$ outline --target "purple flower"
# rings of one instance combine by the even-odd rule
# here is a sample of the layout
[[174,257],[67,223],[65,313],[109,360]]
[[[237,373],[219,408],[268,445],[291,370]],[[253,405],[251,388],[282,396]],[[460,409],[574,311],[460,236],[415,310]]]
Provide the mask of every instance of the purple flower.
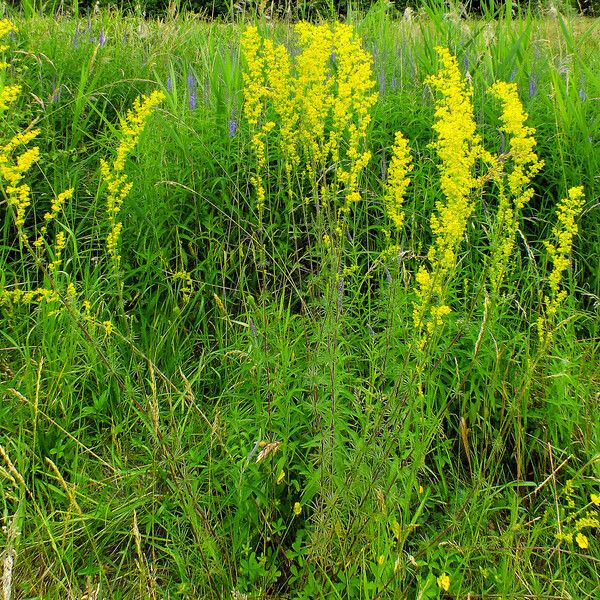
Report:
[[188,91],[190,91],[191,92],[195,90],[196,86],[196,79],[193,73],[190,71],[187,77],[187,83]]
[[99,46],[102,47],[105,45],[106,37],[105,39],[105,34],[103,29],[101,29],[98,40]]
[[197,105],[196,80],[194,74],[190,71],[187,78],[187,85],[189,96],[189,106],[191,110],[195,109]]
[[387,266],[385,269],[386,280],[390,285],[392,282],[392,278],[391,273],[388,268]]
[[517,74],[517,69],[515,66],[512,71],[509,80],[511,82],[513,82]]
[[397,78],[395,74],[394,74],[391,81],[391,87],[394,92],[397,88]]
[[80,35],[79,29],[79,25],[77,24],[72,41],[72,46],[75,48],[77,48],[79,44],[78,43],[79,33]]
[[169,73],[167,80],[167,89],[169,93],[172,91],[172,79],[170,74]]
[[56,76],[54,76],[52,83],[52,90],[51,103],[56,103],[60,97],[60,87],[57,88],[56,81]]
[[505,139],[504,132],[500,131],[500,153],[504,153],[505,151]]
[[536,94],[537,90],[537,83],[534,74],[531,74],[530,78],[529,79],[529,93],[530,97],[532,97]]
[[586,99],[586,95],[584,90],[582,89],[584,88],[580,88],[578,92],[581,100],[583,103]]
[[344,281],[340,274],[339,276],[338,274],[338,280],[337,289],[338,291],[337,306],[339,312],[342,308],[343,304],[344,288]]
[[232,116],[229,120],[228,127],[228,132],[229,138],[231,138],[235,136],[237,129],[237,123],[233,115]]

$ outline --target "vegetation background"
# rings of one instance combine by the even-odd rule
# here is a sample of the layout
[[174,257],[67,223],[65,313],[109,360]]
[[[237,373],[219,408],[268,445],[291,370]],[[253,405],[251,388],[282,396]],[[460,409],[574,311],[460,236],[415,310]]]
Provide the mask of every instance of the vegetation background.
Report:
[[[570,5],[486,5],[477,17],[443,4],[342,6],[309,3],[279,12],[270,6],[169,5],[104,5],[30,0],[7,10],[18,31],[7,32],[1,90],[19,84],[19,93],[1,115],[0,288],[0,564],[3,600],[15,598],[548,598],[598,598],[600,580],[598,527],[600,496],[599,330],[600,282],[600,49],[599,22]],[[369,74],[359,80],[379,94],[358,149],[371,155],[357,182],[360,199],[340,222],[345,196],[338,169],[353,166],[351,129],[341,131],[342,156],[312,178],[303,161],[287,172],[280,113],[270,96],[278,70],[258,69],[261,119],[254,124],[248,116],[251,60],[241,47],[243,33],[254,24],[260,39],[283,44],[294,62],[302,55],[295,20],[307,15],[322,26],[340,12],[361,41]],[[444,203],[434,126],[440,95],[431,79],[443,68],[435,47],[444,46],[455,56],[484,148],[510,170],[516,158],[500,122],[501,106],[486,90],[498,80],[514,82],[545,165],[526,186],[534,196],[514,217],[514,236],[500,226],[501,184],[490,179],[473,196],[473,211],[455,246],[456,260],[440,294],[451,311],[429,330],[414,315],[415,307],[436,305],[418,294],[417,273],[431,266],[432,216]],[[413,166],[401,208],[405,224],[398,230],[385,202],[399,130],[409,141]],[[512,239],[509,265],[499,290],[492,287],[494,251]],[[569,190],[581,185],[585,198],[575,223],[567,219]],[[15,199],[12,165],[21,169],[31,204]],[[338,81],[340,61],[327,49],[328,78]],[[10,140],[38,129],[37,138],[10,150]],[[35,145],[40,155],[27,166],[16,158]],[[262,178],[266,199],[261,210],[256,177]],[[218,12],[233,23],[200,18]],[[135,99],[154,93],[152,107]]]

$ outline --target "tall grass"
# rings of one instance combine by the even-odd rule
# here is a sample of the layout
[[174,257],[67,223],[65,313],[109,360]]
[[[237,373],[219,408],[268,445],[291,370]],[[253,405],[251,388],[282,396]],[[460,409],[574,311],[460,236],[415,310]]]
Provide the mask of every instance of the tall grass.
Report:
[[[373,65],[351,89],[379,93],[366,121],[322,116],[323,136],[310,139],[310,87],[305,79],[304,96],[289,95],[299,122],[289,131],[278,103],[303,72],[300,36],[291,23],[257,21],[256,40],[283,45],[291,64],[287,86],[278,90],[268,57],[260,71],[258,120],[247,119],[250,64],[239,43],[247,26],[208,25],[190,16],[154,23],[105,11],[87,20],[14,16],[19,30],[7,50],[3,84],[21,84],[19,99],[2,116],[2,143],[35,124],[40,158],[26,173],[32,196],[22,227],[33,241],[59,192],[74,189],[51,222],[65,237],[58,267],[53,236],[36,255],[20,240],[4,177],[1,297],[41,287],[55,292],[51,302],[4,302],[0,307],[0,483],[3,526],[0,543],[4,598],[283,598],[590,597],[597,593],[598,445],[598,224],[600,95],[597,22],[580,19],[512,17],[510,10],[469,21],[437,8],[419,14],[391,15],[383,4],[366,15],[348,17],[366,55],[355,49],[354,60]],[[439,112],[448,75],[436,46],[449,48],[481,142],[469,135],[459,147],[475,154],[465,225],[452,242],[453,262],[439,276],[439,218],[450,204],[439,174],[444,164]],[[518,160],[502,120],[503,101],[486,92],[497,81],[514,82],[544,167],[530,176],[531,199],[499,221],[499,201]],[[122,120],[139,95],[164,92],[123,169],[132,187],[119,209],[118,262],[105,244],[117,221],[108,215],[101,160],[111,163],[123,137]],[[412,158],[408,184],[394,214],[385,195],[393,181],[396,132],[407,138]],[[329,106],[345,106],[343,92],[344,46],[326,61]],[[585,198],[575,232],[566,212],[578,202],[559,202],[582,185]],[[491,279],[494,251],[511,234],[503,277]],[[438,283],[419,287],[416,274],[427,272]],[[319,153],[332,138],[338,140],[340,152]],[[315,45],[332,30],[325,23],[319,31]]]

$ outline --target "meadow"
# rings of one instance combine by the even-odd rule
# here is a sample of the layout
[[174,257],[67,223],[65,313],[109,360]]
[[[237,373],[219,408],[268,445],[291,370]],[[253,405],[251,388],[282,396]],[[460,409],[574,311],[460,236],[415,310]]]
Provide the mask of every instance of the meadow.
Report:
[[364,14],[350,12],[344,21],[296,22],[248,16],[234,23],[207,22],[190,13],[152,21],[106,9],[84,16],[9,13],[1,22],[0,109],[0,567],[2,599],[175,599],[598,598],[600,575],[600,331],[600,21],[557,12],[512,14],[511,4],[473,20],[439,6],[397,14],[384,2]]

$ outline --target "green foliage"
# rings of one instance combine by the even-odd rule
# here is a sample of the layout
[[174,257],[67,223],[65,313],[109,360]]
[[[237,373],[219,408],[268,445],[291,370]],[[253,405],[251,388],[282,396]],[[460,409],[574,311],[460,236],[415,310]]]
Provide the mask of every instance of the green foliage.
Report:
[[[598,409],[599,185],[599,47],[594,24],[574,17],[466,20],[438,9],[397,19],[381,4],[363,17],[349,16],[374,60],[373,73],[380,92],[366,139],[372,158],[360,181],[361,201],[354,206],[337,256],[321,241],[336,225],[336,216],[296,198],[290,203],[277,130],[269,141],[265,171],[270,196],[260,228],[251,178],[257,170],[250,129],[243,118],[241,27],[202,22],[190,16],[158,21],[102,10],[88,19],[19,17],[7,76],[24,86],[15,109],[1,115],[2,141],[36,121],[41,158],[27,176],[34,197],[24,227],[37,232],[57,193],[73,186],[74,194],[55,220],[68,239],[57,275],[19,242],[4,194],[0,203],[0,291],[55,284],[62,295],[57,303],[0,307],[0,568],[15,597],[204,598],[433,598],[477,595],[593,598],[599,577],[593,525],[600,478]],[[433,141],[434,102],[425,80],[438,70],[434,46],[447,45],[472,79],[475,116],[486,149],[501,152],[498,109],[485,90],[498,79],[516,82],[545,165],[534,181],[535,195],[520,219],[510,268],[501,295],[489,298],[487,262],[497,207],[492,183],[476,206],[460,250],[457,271],[445,293],[453,310],[421,356],[415,352],[414,279],[431,243],[430,216],[441,195]],[[138,96],[158,88],[165,93],[125,167],[133,187],[122,206],[121,262],[117,281],[108,276],[106,194],[99,171],[100,159],[110,160],[119,141],[120,120]],[[552,265],[542,240],[551,238],[557,203],[569,187],[583,183],[587,200],[563,286],[569,293],[559,312],[553,344],[541,349],[536,325]],[[410,139],[414,166],[405,203],[405,229],[390,241],[382,197],[396,130]],[[285,22],[258,21],[262,34],[294,48],[294,34]],[[309,185],[299,176],[292,184],[306,191]],[[587,549],[576,541],[581,531],[588,537]],[[401,247],[391,255],[384,252],[393,241]],[[66,282],[74,284],[77,296],[68,296]]]

